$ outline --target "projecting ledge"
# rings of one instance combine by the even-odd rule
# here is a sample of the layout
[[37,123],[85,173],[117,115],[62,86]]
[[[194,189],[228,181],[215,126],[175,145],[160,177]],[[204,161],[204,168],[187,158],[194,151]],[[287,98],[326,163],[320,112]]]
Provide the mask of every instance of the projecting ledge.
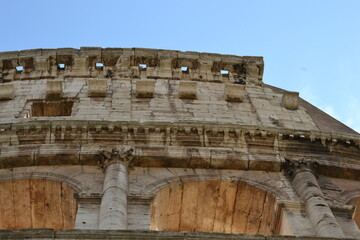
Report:
[[[127,230],[126,231],[112,230],[79,230],[55,231],[51,229],[25,229],[20,231],[4,230],[0,230],[0,239],[26,239],[35,237],[41,239],[106,239],[140,239],[149,239],[166,240],[175,239],[182,240],[189,239],[196,240],[215,239],[219,240],[223,239],[242,240],[303,240],[318,239],[315,237],[276,236],[267,237],[259,235],[229,234],[199,232],[185,233],[173,232],[151,231],[141,231],[135,230],[131,231]],[[321,238],[321,240],[333,240],[333,238]]]

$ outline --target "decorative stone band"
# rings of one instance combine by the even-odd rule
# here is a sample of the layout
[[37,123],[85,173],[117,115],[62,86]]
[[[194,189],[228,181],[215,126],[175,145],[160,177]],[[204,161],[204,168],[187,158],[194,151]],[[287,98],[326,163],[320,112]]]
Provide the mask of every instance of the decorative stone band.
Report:
[[257,57],[226,55],[192,52],[186,52],[166,50],[131,48],[109,48],[83,47],[79,49],[66,48],[54,49],[38,49],[0,53],[0,75],[4,82],[29,79],[56,78],[60,76],[71,77],[97,77],[126,78],[189,79],[203,81],[228,82],[236,82],[242,84],[250,84],[261,85],[264,66],[263,57]]
[[7,168],[38,165],[79,164],[95,165],[103,158],[99,154],[99,150],[120,145],[133,146],[137,149],[134,153],[134,166],[153,167],[157,166],[178,167],[193,167],[253,170],[280,171],[284,158],[301,159],[305,148],[308,159],[317,161],[321,166],[319,174],[336,177],[345,171],[347,175],[340,175],[352,179],[359,179],[360,165],[357,161],[360,157],[360,151],[359,147],[360,139],[357,135],[352,135],[315,131],[297,131],[286,129],[253,127],[255,126],[182,123],[156,123],[84,121],[60,120],[54,121],[40,120],[35,122],[31,121],[0,125],[0,168]]
[[[315,238],[296,236],[268,236],[256,235],[234,234],[218,233],[196,232],[173,232],[153,231],[131,230],[124,231],[84,230],[77,229],[62,231],[55,231],[52,229],[21,229],[20,231],[6,230],[0,230],[0,239],[29,239],[33,238],[44,239],[56,239],[60,240],[75,239],[96,239],[100,240],[112,238],[112,239],[127,240],[132,239],[145,240],[150,240],[154,239],[159,240],[206,240],[210,239],[225,240],[309,240]],[[328,238],[321,238],[321,240],[334,240],[333,236]]]
[[285,173],[287,174],[291,181],[293,185],[295,190],[299,196],[305,203],[306,213],[317,232],[319,237],[332,237],[341,238],[345,237],[343,232],[336,220],[329,206],[326,201],[317,181],[315,175],[314,170],[316,167],[316,163],[309,161],[305,161],[303,160],[299,161],[286,159]]

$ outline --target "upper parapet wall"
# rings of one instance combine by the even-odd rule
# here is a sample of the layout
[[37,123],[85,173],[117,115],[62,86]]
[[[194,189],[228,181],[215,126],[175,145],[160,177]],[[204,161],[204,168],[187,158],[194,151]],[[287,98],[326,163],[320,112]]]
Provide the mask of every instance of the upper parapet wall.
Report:
[[264,64],[262,57],[257,57],[226,55],[205,53],[150,49],[136,48],[109,48],[83,47],[79,49],[70,48],[48,49],[40,49],[6,52],[0,52],[0,82],[6,82],[18,80],[65,77],[79,77],[144,78],[167,79],[182,79],[202,81],[223,82],[237,83],[255,85],[262,85],[262,79]]

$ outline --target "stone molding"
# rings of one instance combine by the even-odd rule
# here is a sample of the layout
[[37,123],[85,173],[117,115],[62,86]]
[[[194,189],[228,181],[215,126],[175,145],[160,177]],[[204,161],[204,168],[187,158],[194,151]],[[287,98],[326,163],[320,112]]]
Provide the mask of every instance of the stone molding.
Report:
[[22,179],[46,179],[61,182],[63,182],[69,185],[73,188],[78,192],[86,192],[87,188],[84,184],[72,177],[64,175],[48,172],[38,172],[35,170],[31,171],[18,173],[4,174],[0,174],[0,182],[4,181],[8,181]]
[[[0,239],[34,239],[32,238],[40,239],[81,239],[85,240],[96,239],[123,239],[125,240],[132,239],[163,240],[206,240],[210,239],[217,240],[290,240],[307,240],[320,239],[318,238],[311,237],[281,236],[269,236],[255,235],[235,234],[214,233],[196,232],[190,232],[186,233],[180,232],[147,231],[139,230],[80,230],[78,229],[62,231],[55,231],[52,229],[23,229],[19,231],[7,230],[0,230]],[[323,240],[334,240],[334,238],[320,238]]]
[[[264,66],[263,57],[240,56],[178,51],[136,48],[110,48],[82,47],[79,49],[65,48],[53,49],[36,49],[19,51],[5,52],[0,52],[0,80],[5,82],[12,81],[29,79],[56,78],[60,76],[73,77],[82,77],[141,78],[174,79],[189,79],[201,81],[226,82],[238,82],[255,85],[262,85],[262,78]],[[24,71],[16,71],[16,66],[23,66]],[[229,71],[229,74],[224,75],[219,72],[223,70]],[[96,63],[102,63],[104,66],[100,68],[96,67]],[[146,69],[138,67],[141,64],[146,64]],[[187,67],[188,71],[184,72],[180,68]],[[59,64],[65,64],[60,69]]]
[[[360,152],[359,148],[360,138],[355,135],[316,131],[301,131],[230,124],[228,125],[188,123],[145,122],[147,123],[129,122],[89,121],[58,120],[54,121],[40,120],[8,124],[0,124],[0,168],[8,168],[20,166],[72,164],[86,164],[95,165],[101,159],[97,152],[105,147],[130,146],[136,147],[134,162],[135,166],[141,166],[145,167],[161,165],[171,167],[191,167],[279,171],[284,158],[299,159],[303,158],[303,153],[300,149],[309,148],[307,159],[317,161],[320,165],[319,174],[336,177],[344,170],[348,171],[347,177],[351,179],[359,179],[360,167],[358,163]],[[260,152],[252,150],[255,146],[264,150]]]

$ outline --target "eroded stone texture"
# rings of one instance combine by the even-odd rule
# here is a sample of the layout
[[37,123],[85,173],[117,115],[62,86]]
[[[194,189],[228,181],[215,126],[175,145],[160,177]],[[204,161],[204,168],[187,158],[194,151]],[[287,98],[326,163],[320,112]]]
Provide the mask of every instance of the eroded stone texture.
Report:
[[3,100],[9,100],[14,99],[14,88],[13,84],[0,84],[0,101]]
[[197,93],[197,82],[187,81],[180,81],[179,84],[179,97],[183,99],[196,99]]

